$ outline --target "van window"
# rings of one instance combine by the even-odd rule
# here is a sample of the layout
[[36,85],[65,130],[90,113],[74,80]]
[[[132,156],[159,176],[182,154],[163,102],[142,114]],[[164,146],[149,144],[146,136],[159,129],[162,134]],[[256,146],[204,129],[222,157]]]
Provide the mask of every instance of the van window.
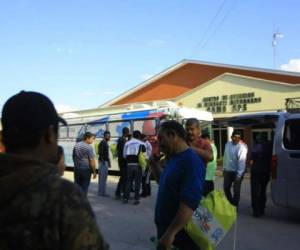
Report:
[[300,119],[290,119],[285,122],[284,133],[283,140],[283,144],[286,149],[293,150],[300,150]]

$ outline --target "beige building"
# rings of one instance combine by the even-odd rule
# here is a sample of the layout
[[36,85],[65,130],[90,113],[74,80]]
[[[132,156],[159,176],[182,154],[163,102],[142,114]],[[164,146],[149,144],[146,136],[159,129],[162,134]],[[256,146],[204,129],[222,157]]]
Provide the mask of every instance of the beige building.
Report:
[[[214,117],[214,124],[213,128],[215,141],[218,148],[219,156],[222,156],[225,143],[230,135],[230,130],[223,121],[241,114],[248,114],[262,112],[269,112],[281,110],[285,110],[286,98],[300,97],[300,74],[292,72],[228,65],[211,63],[196,61],[184,60],[149,79],[123,94],[104,104],[101,108],[108,107],[112,108],[121,105],[130,105],[142,103],[148,103],[156,101],[173,101],[180,105],[184,106],[212,112]],[[260,128],[252,129],[245,127],[240,128],[246,143],[251,144],[254,137],[257,133],[262,133],[270,139],[272,136],[272,128]]]

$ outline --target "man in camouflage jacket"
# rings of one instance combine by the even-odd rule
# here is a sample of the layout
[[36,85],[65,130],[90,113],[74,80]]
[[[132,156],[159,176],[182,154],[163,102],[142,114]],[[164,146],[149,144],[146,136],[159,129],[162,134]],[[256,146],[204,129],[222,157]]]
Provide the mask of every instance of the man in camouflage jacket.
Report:
[[95,217],[84,193],[70,182],[59,177],[57,166],[47,162],[54,162],[57,152],[57,136],[58,122],[66,122],[58,116],[52,103],[47,97],[39,93],[22,91],[8,100],[4,106],[2,113],[3,141],[7,152],[0,154],[0,250],[15,249],[41,249],[45,250],[68,249],[80,249],[84,250],[93,249],[105,250],[109,248],[98,228]]

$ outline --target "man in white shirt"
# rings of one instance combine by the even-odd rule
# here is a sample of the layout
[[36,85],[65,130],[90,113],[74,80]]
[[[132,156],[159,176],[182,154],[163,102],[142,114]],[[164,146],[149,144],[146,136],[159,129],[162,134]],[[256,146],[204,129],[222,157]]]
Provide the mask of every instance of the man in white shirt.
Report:
[[128,203],[131,187],[132,189],[133,182],[133,180],[135,184],[134,188],[135,194],[134,200],[135,198],[134,204],[137,205],[139,204],[139,200],[140,196],[139,194],[141,185],[142,171],[142,169],[140,165],[139,166],[138,156],[141,151],[146,152],[144,143],[141,140],[140,142],[141,132],[137,130],[133,132],[133,138],[126,142],[124,148],[123,155],[126,160],[127,168],[127,176],[126,183],[125,192],[123,196],[123,202],[124,204]]
[[[224,173],[224,181],[223,186],[225,194],[230,203],[238,207],[239,202],[240,198],[240,192],[241,184],[245,170],[246,166],[247,152],[248,151],[247,147],[241,140],[241,135],[238,131],[233,131],[231,138],[233,140],[226,143],[225,148],[223,163]],[[232,186],[233,188],[233,195],[231,191]]]

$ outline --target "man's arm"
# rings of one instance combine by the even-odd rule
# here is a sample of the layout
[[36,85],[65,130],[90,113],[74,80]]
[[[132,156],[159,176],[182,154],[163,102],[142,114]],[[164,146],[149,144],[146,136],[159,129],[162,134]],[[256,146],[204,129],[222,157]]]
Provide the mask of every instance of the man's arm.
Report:
[[242,145],[240,145],[240,148],[238,152],[238,165],[237,178],[241,178],[243,174],[245,171],[246,167],[247,153],[248,151],[246,147]]
[[200,149],[198,147],[192,146],[191,147],[204,161],[208,162],[213,160],[213,157],[212,150]]
[[91,158],[93,159],[89,159],[89,163],[93,173],[93,179],[95,179],[97,175],[96,172],[96,162],[95,158]]
[[149,164],[150,166],[151,172],[153,175],[157,183],[159,183],[160,177],[162,170],[162,169],[159,162],[155,157],[155,156],[151,155],[153,156],[150,156],[149,160]]
[[193,210],[181,201],[177,214],[170,225],[167,230],[159,240],[159,244],[166,248],[166,249],[170,247],[173,242],[175,238],[175,236],[179,231],[183,229],[183,228],[188,222],[192,216],[193,214]]
[[75,165],[75,148],[74,146],[72,153],[72,158]]
[[95,156],[92,146],[91,146],[88,152],[88,157],[90,168],[92,169],[93,175],[93,179],[95,179],[97,175],[96,174],[96,163]]
[[126,159],[126,158],[127,154],[126,156],[127,151],[127,147],[128,145],[126,142],[123,149],[123,158]]

